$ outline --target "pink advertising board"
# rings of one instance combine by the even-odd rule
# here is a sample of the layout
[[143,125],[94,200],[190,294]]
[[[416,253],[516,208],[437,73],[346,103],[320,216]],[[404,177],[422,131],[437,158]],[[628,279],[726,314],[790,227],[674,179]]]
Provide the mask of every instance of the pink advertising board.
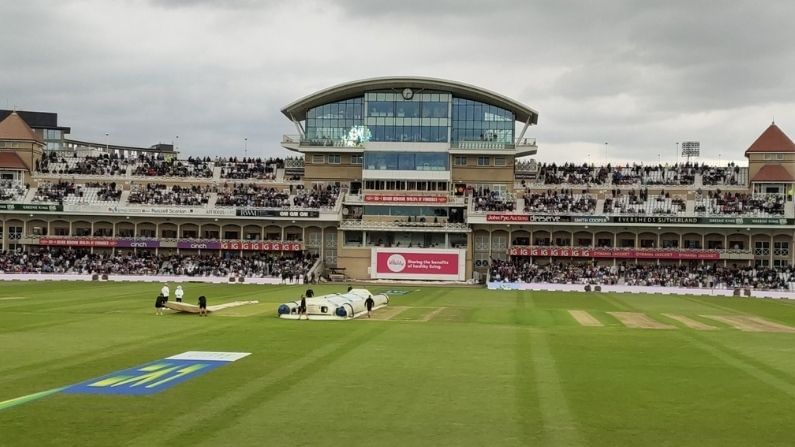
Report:
[[430,280],[463,281],[465,277],[465,250],[451,249],[443,249],[383,248],[373,248],[371,259],[371,279],[407,279]]

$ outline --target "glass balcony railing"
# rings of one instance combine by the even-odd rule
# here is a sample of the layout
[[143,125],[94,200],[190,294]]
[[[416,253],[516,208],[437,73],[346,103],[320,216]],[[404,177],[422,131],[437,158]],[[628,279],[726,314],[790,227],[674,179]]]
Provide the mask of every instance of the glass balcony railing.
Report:
[[317,138],[303,138],[298,135],[283,135],[282,144],[295,145],[307,147],[349,147],[353,148],[358,147],[363,147],[365,142],[364,141],[347,139]]
[[[485,149],[498,150],[507,150],[519,148],[536,147],[536,138],[524,138],[515,142],[492,141],[486,140],[465,140],[451,143],[450,147],[454,149],[464,149],[481,150]],[[344,138],[307,138],[296,135],[283,135],[282,143],[292,145],[316,147],[363,147],[367,141]]]
[[525,138],[515,142],[490,141],[488,140],[465,140],[451,143],[451,148],[455,149],[490,150],[507,150],[526,147],[536,147],[536,140],[533,138]]

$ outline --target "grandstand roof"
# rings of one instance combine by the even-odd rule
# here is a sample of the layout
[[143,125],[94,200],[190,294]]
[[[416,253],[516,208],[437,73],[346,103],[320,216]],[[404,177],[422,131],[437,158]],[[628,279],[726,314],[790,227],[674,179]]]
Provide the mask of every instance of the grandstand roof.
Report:
[[746,155],[750,153],[768,153],[773,152],[777,153],[784,152],[795,152],[795,143],[773,122],[754,142],[745,152]]
[[0,152],[0,168],[18,170],[27,170],[27,167],[19,156],[16,152],[7,152],[3,151],[5,152]]
[[38,136],[35,133],[27,123],[21,118],[17,112],[13,112],[0,122],[0,139],[6,140],[31,141],[42,143],[42,139]]
[[791,182],[795,181],[790,173],[780,164],[769,164],[762,167],[751,180],[753,182]]
[[517,121],[525,122],[529,119],[531,124],[537,124],[538,112],[512,99],[486,89],[460,82],[435,78],[421,77],[399,76],[401,77],[382,77],[359,80],[333,86],[319,91],[302,98],[284,107],[281,112],[289,118],[300,121],[306,119],[307,110],[321,105],[361,96],[367,91],[380,90],[394,90],[399,91],[405,88],[434,90],[451,92],[455,96],[491,104],[513,112]]

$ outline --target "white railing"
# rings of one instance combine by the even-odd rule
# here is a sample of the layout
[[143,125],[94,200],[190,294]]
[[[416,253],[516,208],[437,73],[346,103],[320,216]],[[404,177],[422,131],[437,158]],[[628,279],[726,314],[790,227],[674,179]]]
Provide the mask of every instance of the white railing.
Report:
[[389,222],[390,221],[361,220],[347,219],[341,221],[340,227],[343,229],[365,229],[404,230],[412,228],[421,229],[426,231],[431,230],[446,231],[450,230],[461,231],[469,231],[468,225],[463,223],[437,222],[419,222],[413,221],[411,222],[400,220]]

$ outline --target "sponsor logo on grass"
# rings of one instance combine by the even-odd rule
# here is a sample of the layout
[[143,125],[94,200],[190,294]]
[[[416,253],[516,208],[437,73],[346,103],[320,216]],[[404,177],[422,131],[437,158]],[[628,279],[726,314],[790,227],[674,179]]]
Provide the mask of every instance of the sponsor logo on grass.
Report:
[[218,367],[246,356],[249,353],[199,352],[194,351],[181,354],[135,367],[112,373],[67,387],[62,391],[66,393],[97,394],[145,395],[160,392],[177,384],[206,373]]
[[63,390],[64,393],[87,394],[109,394],[132,395],[144,395],[156,393],[189,379],[203,374],[223,364],[223,362],[219,362],[184,360],[160,360],[110,374],[71,386]]
[[104,394],[127,395],[146,395],[163,391],[177,384],[206,373],[214,369],[250,355],[250,353],[230,352],[189,351],[160,360],[151,362],[135,367],[115,372],[73,385],[36,393],[0,402],[0,410],[8,408],[60,392],[72,394]]
[[394,296],[402,296],[407,294],[411,292],[412,291],[406,290],[395,289],[393,290],[388,290],[384,292],[387,295],[391,297]]

